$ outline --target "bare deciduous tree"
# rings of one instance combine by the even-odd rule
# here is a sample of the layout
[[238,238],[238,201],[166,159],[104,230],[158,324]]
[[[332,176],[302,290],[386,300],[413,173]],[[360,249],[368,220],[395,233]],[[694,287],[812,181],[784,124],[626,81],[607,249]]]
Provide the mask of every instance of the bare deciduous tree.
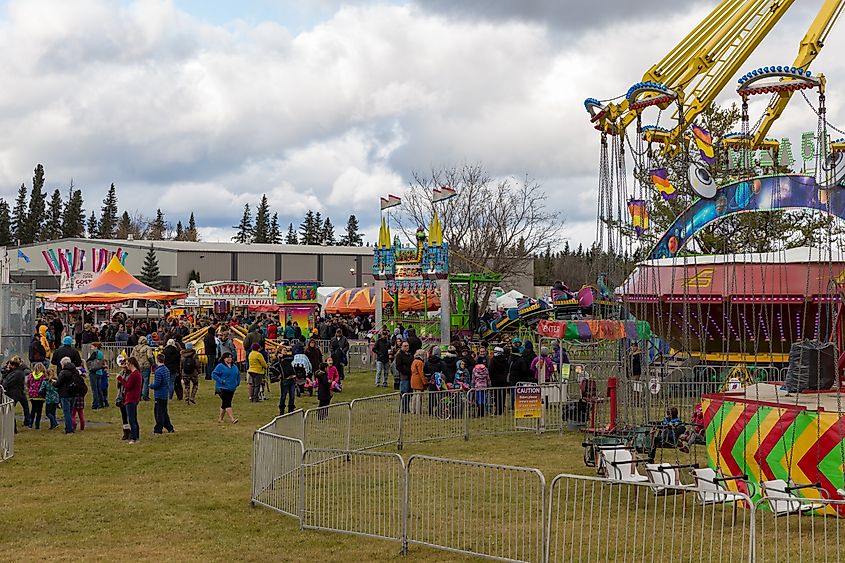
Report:
[[[435,205],[443,227],[445,241],[450,245],[451,270],[457,272],[492,272],[502,274],[505,279],[528,272],[534,256],[550,245],[553,249],[560,244],[563,222],[559,213],[548,210],[546,206],[548,196],[539,183],[527,176],[523,178],[493,178],[480,163],[448,168],[434,169],[427,175],[415,172],[402,202],[398,224],[404,235],[411,241],[418,226],[429,226]],[[432,203],[432,190],[445,186],[457,190],[457,196],[441,204]],[[481,304],[487,303],[493,287],[487,287],[481,296]]]

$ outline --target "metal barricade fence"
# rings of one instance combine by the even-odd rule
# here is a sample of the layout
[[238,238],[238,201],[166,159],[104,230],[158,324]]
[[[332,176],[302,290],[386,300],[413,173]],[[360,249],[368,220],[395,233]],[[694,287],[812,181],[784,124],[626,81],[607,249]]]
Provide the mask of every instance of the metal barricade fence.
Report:
[[369,341],[364,340],[362,341],[350,341],[350,346],[347,359],[349,369],[361,370],[374,369],[375,365],[375,361],[372,354]]
[[678,416],[683,421],[689,422],[692,418],[695,407],[700,403],[702,395],[717,392],[721,389],[722,384],[718,382],[671,382],[649,381],[630,381],[620,382],[618,395],[621,408],[625,412],[624,419],[626,423],[632,426],[662,421],[667,415],[667,410],[674,407],[678,409]]
[[349,450],[350,413],[350,403],[338,403],[328,406],[309,409],[305,411],[303,420],[304,444],[306,449],[335,450]]
[[542,561],[544,552],[545,506],[545,478],[539,470],[531,468],[495,465],[422,456],[411,456],[407,462],[406,535],[408,544],[424,545],[451,551],[496,558],[508,561]]
[[490,435],[530,431],[549,431],[562,429],[567,410],[567,389],[564,383],[550,383],[541,386],[542,418],[515,419],[512,397],[515,387],[493,387],[485,389],[469,389],[466,400],[468,407],[466,421],[466,435]]
[[259,430],[254,433],[253,446],[252,491],[252,504],[259,504],[291,516],[300,517],[300,500],[301,482],[300,469],[303,458],[303,442],[297,439],[275,435],[265,431]]
[[465,437],[465,418],[468,406],[466,393],[457,391],[429,391],[415,392],[402,395],[399,419],[399,446],[408,443],[413,443],[452,438]]
[[562,474],[555,477],[549,488],[546,562],[660,561],[697,561],[746,562],[753,561],[754,531],[754,511],[738,507],[744,501],[750,507],[750,500],[746,495],[724,491],[717,495],[682,486],[614,481],[584,476]]
[[776,561],[780,563],[803,562],[840,562],[845,560],[845,500],[836,500],[816,498],[800,498],[801,493],[818,496],[818,489],[812,488],[791,490],[777,499],[760,499],[755,505],[756,561]]
[[276,417],[269,423],[258,429],[262,431],[272,434],[297,439],[304,443],[305,438],[304,421],[305,410],[299,409],[295,410],[295,411]]
[[4,394],[4,390],[0,386],[0,462],[10,458],[14,455],[15,425],[15,405],[14,401]]
[[349,450],[364,450],[397,443],[399,439],[399,420],[400,396],[398,392],[377,396],[354,399],[350,404]]
[[347,452],[315,449],[305,451],[302,470],[302,527],[307,528],[329,530],[400,541],[403,536],[402,520],[406,475],[404,462],[398,454],[374,452]]

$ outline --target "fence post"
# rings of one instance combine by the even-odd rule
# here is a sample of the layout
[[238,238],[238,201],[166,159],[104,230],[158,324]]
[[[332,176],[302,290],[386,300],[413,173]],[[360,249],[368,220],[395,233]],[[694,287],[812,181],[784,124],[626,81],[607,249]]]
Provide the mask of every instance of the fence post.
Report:
[[351,429],[352,421],[351,417],[352,413],[352,404],[350,403],[348,404],[347,413],[346,435],[345,442],[345,447],[346,451],[350,451],[351,447]]
[[404,467],[405,472],[404,481],[404,488],[402,500],[402,507],[401,516],[402,520],[401,531],[401,547],[400,554],[407,557],[408,551],[408,532],[409,510],[409,488],[410,466],[414,456],[411,456],[408,460]]
[[401,451],[403,448],[403,432],[404,408],[404,395],[400,390],[399,397],[399,433],[397,443],[397,449]]
[[462,409],[463,413],[464,425],[464,440],[467,441],[469,440],[469,420],[470,402],[469,402],[471,390],[467,390],[464,394],[464,408]]
[[607,386],[609,401],[610,418],[609,423],[609,430],[614,430],[617,425],[617,377],[609,377],[608,379]]
[[305,463],[308,450],[303,447],[301,463],[299,469],[300,474],[299,475],[298,509],[300,524],[300,531],[304,531],[304,525],[305,505],[304,501],[305,497],[305,478],[306,468]]

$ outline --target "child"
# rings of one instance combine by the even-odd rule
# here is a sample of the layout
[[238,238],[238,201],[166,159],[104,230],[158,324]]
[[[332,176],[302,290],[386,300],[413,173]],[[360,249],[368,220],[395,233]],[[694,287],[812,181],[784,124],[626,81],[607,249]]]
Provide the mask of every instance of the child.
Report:
[[339,372],[335,366],[332,358],[328,357],[326,361],[327,366],[326,371],[330,386],[330,390],[333,392],[338,392],[338,393],[342,391],[342,385]]
[[457,360],[456,369],[453,382],[450,386],[451,389],[458,389],[465,391],[470,388],[469,381],[470,377],[463,360]]
[[55,369],[51,368],[48,373],[47,377],[44,378],[41,384],[40,395],[45,398],[45,413],[50,423],[50,431],[58,426],[58,422],[56,416],[56,412],[60,399],[58,392],[55,386],[57,378]]
[[26,374],[26,389],[31,405],[30,412],[29,427],[38,430],[40,429],[40,423],[45,401],[45,397],[41,393],[42,384],[46,377],[46,370],[43,363],[33,363],[33,371]]
[[[320,365],[318,370],[314,373],[314,377],[317,387],[317,395],[319,403],[318,407],[326,407],[330,404],[332,396],[331,387],[327,373],[328,365],[325,361]],[[327,415],[327,409],[322,409],[318,415],[318,419],[324,419]]]
[[74,432],[78,427],[80,431],[84,431],[85,427],[84,409],[85,405],[85,397],[88,391],[88,387],[85,381],[85,374],[86,372],[84,368],[80,368],[79,372],[75,375],[76,381],[76,387],[79,391],[74,400],[71,416]]
[[486,411],[487,397],[487,393],[486,389],[490,386],[490,378],[488,368],[483,364],[476,364],[473,369],[472,374],[472,387],[475,391],[474,393],[476,409],[476,416],[483,417]]
[[167,429],[169,433],[175,432],[169,417],[168,408],[168,404],[170,381],[170,370],[164,365],[165,357],[163,353],[159,353],[156,357],[157,363],[153,382],[149,387],[154,390],[154,397],[155,401],[154,410],[155,425],[154,430],[154,434],[163,434],[163,429]]
[[654,443],[654,448],[662,447],[665,448],[678,448],[681,452],[688,453],[688,448],[680,439],[682,435],[686,433],[686,429],[679,417],[678,411],[677,407],[671,407],[666,410],[666,416],[657,427]]

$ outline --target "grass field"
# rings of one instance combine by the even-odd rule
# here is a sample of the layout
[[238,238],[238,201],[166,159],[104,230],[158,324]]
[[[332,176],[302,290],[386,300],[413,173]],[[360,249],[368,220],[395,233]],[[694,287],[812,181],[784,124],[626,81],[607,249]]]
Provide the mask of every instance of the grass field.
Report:
[[[152,436],[152,402],[140,404],[141,443],[133,446],[121,441],[120,413],[116,408],[85,412],[90,425],[84,432],[64,436],[60,428],[50,432],[44,420],[40,431],[22,429],[17,437],[15,458],[0,464],[0,548],[3,560],[63,559],[108,560],[142,560],[347,561],[352,557],[362,560],[467,561],[462,556],[417,547],[403,560],[397,543],[322,532],[300,531],[297,522],[272,511],[249,506],[252,432],[277,414],[278,388],[274,386],[272,400],[257,404],[248,403],[245,384],[236,394],[234,404],[238,425],[216,423],[219,403],[209,382],[202,381],[197,406],[172,401],[170,411],[176,434]],[[401,453],[405,458],[415,453],[506,464],[525,465],[541,469],[549,480],[559,472],[589,473],[581,461],[580,437],[577,433],[552,434],[454,440],[407,446]],[[369,374],[351,374],[343,393],[335,396],[335,402],[376,394]],[[316,398],[305,397],[296,404],[305,408],[316,406]]]

